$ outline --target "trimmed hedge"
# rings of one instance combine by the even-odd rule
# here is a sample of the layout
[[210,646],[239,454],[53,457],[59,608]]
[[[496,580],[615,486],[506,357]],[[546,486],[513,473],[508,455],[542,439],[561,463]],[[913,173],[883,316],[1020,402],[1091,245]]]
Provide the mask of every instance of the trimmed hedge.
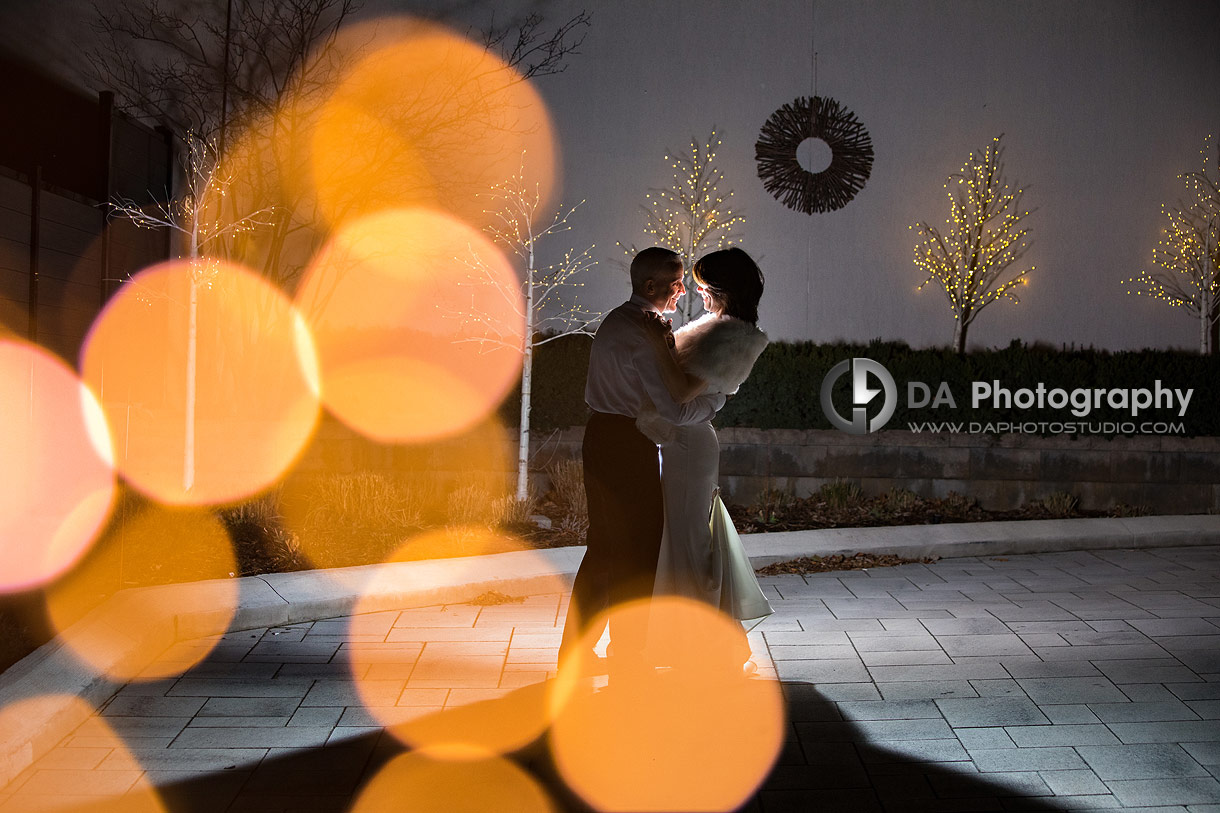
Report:
[[[569,335],[557,338],[535,349],[531,391],[531,433],[585,425],[590,412],[584,401],[584,393],[592,338],[584,335]],[[519,426],[520,404],[520,386],[519,382],[502,402],[498,414],[506,427]]]
[[[1006,348],[959,355],[948,349],[912,349],[904,343],[875,341],[866,343],[774,342],[764,351],[749,379],[718,416],[716,425],[760,428],[831,429],[820,407],[821,380],[836,363],[855,357],[869,358],[883,364],[897,382],[898,407],[886,428],[906,429],[908,423],[947,422],[987,424],[1040,422],[1045,423],[1138,424],[1147,421],[1183,423],[1186,436],[1220,436],[1220,357],[1177,351],[1155,350],[1111,352],[1100,350],[1058,350],[1042,345],[1028,346],[1016,340]],[[1133,418],[1129,410],[1102,405],[1083,418],[1071,414],[1070,409],[1038,409],[994,408],[989,400],[977,409],[971,407],[971,381],[996,381],[1011,391],[1043,384],[1049,390],[1059,388],[1152,389],[1158,379],[1164,387],[1194,391],[1184,418],[1175,409],[1146,409]],[[583,392],[591,342],[586,336],[563,337],[540,347],[535,358],[532,426],[537,432],[583,424],[588,414]],[[947,382],[957,407],[910,409],[906,384],[912,380],[926,383],[934,397],[941,381]],[[851,406],[850,375],[843,375],[836,384],[835,402],[846,417]],[[520,407],[518,391],[507,398],[499,414],[510,425],[515,425]],[[1088,430],[1088,434],[1123,434],[1120,427],[1115,431]]]

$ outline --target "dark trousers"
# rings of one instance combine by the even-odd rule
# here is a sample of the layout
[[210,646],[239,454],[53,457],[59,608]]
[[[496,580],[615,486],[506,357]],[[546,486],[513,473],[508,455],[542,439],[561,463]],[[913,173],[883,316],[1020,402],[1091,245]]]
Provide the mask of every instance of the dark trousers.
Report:
[[[658,446],[638,431],[632,418],[595,412],[587,422],[582,449],[589,522],[586,553],[575,579],[572,598],[564,629],[561,652],[565,653],[578,644],[585,633],[592,633],[591,624],[611,607],[652,596],[664,520]],[[645,632],[643,625],[627,627],[620,623],[610,625],[616,655],[632,656],[643,652]]]

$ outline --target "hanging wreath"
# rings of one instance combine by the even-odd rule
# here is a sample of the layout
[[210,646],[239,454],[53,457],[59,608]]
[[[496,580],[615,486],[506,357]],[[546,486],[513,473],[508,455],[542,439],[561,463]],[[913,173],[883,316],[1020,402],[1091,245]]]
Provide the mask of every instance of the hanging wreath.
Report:
[[[755,146],[758,174],[768,192],[785,205],[808,214],[840,209],[853,199],[868,179],[873,161],[873,148],[868,132],[852,112],[830,97],[800,97],[773,113],[764,125]],[[823,140],[830,148],[832,156],[829,166],[818,174],[808,171],[797,161],[797,148],[804,140],[811,137]]]

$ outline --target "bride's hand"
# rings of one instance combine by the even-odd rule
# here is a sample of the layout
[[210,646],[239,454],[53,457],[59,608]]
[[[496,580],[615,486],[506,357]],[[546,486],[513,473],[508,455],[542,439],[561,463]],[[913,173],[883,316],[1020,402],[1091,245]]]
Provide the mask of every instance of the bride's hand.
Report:
[[675,347],[675,342],[673,334],[671,321],[664,318],[654,312],[647,312],[645,322],[646,332],[650,339],[663,341],[671,350]]
[[[659,331],[651,328],[647,332],[649,344],[653,349],[662,378],[674,402],[681,404],[689,402],[702,393],[706,386],[705,381],[682,370],[675,355],[674,347],[666,339],[667,335],[672,342],[672,335],[663,329]],[[662,324],[659,319],[653,321]]]

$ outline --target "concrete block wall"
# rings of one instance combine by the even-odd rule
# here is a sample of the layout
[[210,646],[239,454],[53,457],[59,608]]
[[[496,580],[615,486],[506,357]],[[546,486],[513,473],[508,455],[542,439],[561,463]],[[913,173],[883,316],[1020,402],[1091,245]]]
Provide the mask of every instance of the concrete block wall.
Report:
[[953,491],[978,498],[984,508],[1008,510],[1060,490],[1076,495],[1085,509],[1105,510],[1119,503],[1147,506],[1161,513],[1198,513],[1220,509],[1220,438],[1187,438],[1164,436],[1066,438],[1013,435],[918,434],[896,431],[854,436],[835,431],[728,428],[720,431],[722,488],[737,502],[747,502],[766,486],[786,488],[803,497],[836,477],[857,481],[868,496],[903,487],[925,497],[942,497]]
[[[1220,438],[1184,438],[1171,436],[1103,437],[1041,437],[1029,435],[918,434],[889,430],[858,437],[831,430],[765,430],[737,427],[721,429],[720,483],[730,501],[748,503],[765,487],[784,488],[804,497],[836,478],[856,481],[869,496],[905,487],[923,497],[942,497],[953,491],[977,498],[985,508],[1005,511],[1060,490],[1076,495],[1085,509],[1106,510],[1119,503],[1147,506],[1160,513],[1200,513],[1220,510]],[[327,472],[362,469],[402,469],[410,447],[375,449],[332,428],[323,434]],[[579,458],[583,426],[535,434],[530,447],[537,487],[547,488],[545,467],[561,457]],[[506,476],[515,458],[515,437],[500,435],[508,446],[503,456],[476,454],[480,461],[503,459]],[[456,447],[423,455],[411,469],[428,469],[458,451]],[[470,475],[468,471],[436,472],[449,480]],[[470,443],[487,443],[486,436]]]

